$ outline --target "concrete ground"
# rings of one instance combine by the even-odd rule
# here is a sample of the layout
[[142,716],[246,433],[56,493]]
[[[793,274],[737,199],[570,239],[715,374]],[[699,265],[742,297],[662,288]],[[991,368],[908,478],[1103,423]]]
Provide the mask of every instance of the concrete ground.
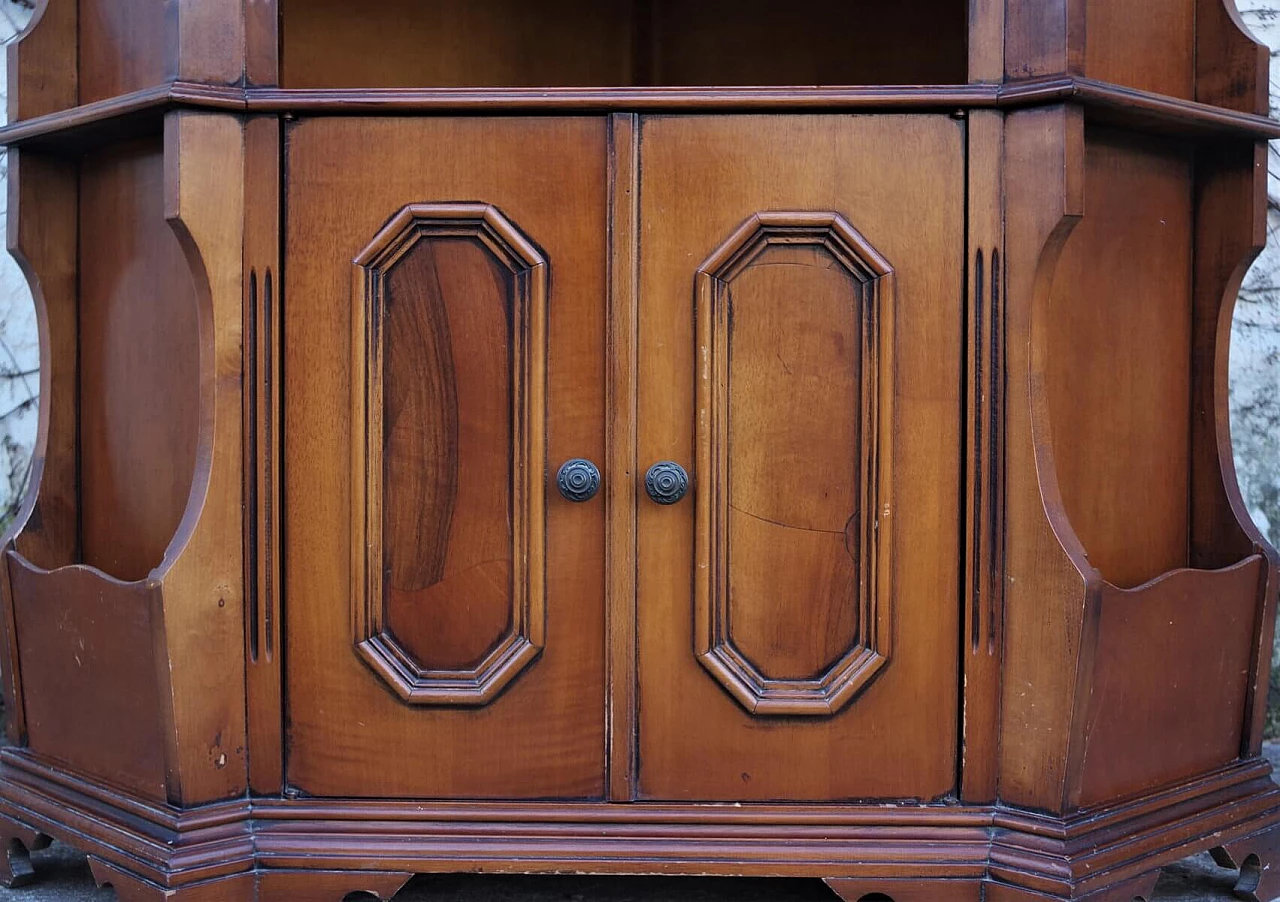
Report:
[[[834,897],[819,881],[676,878],[504,877],[462,875],[418,877],[396,898],[396,902],[604,902],[830,902]],[[0,890],[0,902],[113,902],[115,895],[110,889],[96,889],[83,857],[64,847],[57,845],[31,856],[38,876],[35,884],[18,890]],[[1192,858],[1166,869],[1151,902],[1212,902],[1232,900],[1233,874],[1217,868],[1206,854]],[[1280,773],[1280,743],[1267,748],[1267,754]],[[335,899],[316,902],[343,902]]]

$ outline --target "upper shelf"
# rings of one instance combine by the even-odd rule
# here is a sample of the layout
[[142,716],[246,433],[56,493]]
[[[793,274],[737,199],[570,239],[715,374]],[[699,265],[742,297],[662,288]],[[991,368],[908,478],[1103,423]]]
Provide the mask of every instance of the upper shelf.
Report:
[[10,123],[0,140],[11,143],[174,104],[241,109],[368,112],[378,109],[563,109],[958,108],[1072,101],[1105,107],[1116,120],[1133,114],[1139,127],[1177,119],[1212,123],[1189,130],[1269,137],[1268,127],[1250,118],[1267,113],[1267,51],[1243,29],[1232,0],[1160,0],[1158,16],[1146,0],[819,0],[790,5],[773,0],[381,0],[377,3],[323,0],[38,0],[29,33],[10,47]]
[[280,0],[280,85],[287,88],[576,87],[961,84],[967,82],[967,0],[897,0],[891,3],[842,0],[810,0],[799,6],[768,0],[483,0],[383,0],[377,4],[354,4],[346,0]]

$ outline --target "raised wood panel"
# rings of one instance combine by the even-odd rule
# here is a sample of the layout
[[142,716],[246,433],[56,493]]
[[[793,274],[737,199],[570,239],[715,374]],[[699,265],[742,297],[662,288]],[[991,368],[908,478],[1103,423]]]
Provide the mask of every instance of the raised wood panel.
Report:
[[[547,488],[558,466],[571,457],[605,461],[605,300],[608,295],[607,129],[604,118],[438,118],[414,119],[346,118],[302,120],[288,130],[284,394],[286,446],[293,464],[285,469],[285,576],[289,750],[287,784],[312,795],[408,798],[601,798],[605,783],[605,499],[574,505]],[[367,474],[383,472],[353,459],[358,423],[354,418],[363,356],[353,344],[353,260],[405,206],[492,204],[531,246],[518,249],[524,271],[535,252],[547,262],[544,364],[531,346],[524,358],[529,375],[545,371],[546,449],[530,452],[520,483],[547,503],[528,536],[545,530],[545,635],[539,659],[484,706],[410,705],[367,666],[352,639],[355,525],[366,513]],[[439,296],[448,308],[455,361],[465,352],[471,369],[457,383],[459,445],[482,455],[475,478],[460,457],[455,523],[473,478],[488,479],[497,465],[487,444],[504,421],[495,400],[480,397],[511,349],[510,332],[491,315],[504,294],[493,286],[494,270],[473,247],[483,239],[489,259],[507,259],[473,215],[455,239],[428,230],[417,266],[442,274],[442,292],[402,283],[402,297],[422,305]],[[431,631],[436,610],[404,606],[397,629]],[[478,494],[465,501],[483,511],[467,529],[493,529],[493,495]],[[509,558],[512,541],[501,528],[483,540]],[[453,253],[453,275],[426,261]],[[444,558],[448,575],[455,550],[469,551],[455,535]],[[433,652],[452,663],[473,652],[464,649]],[[368,147],[381,148],[377,166],[369,165]],[[500,449],[504,458],[517,453],[518,439]],[[538,422],[510,425],[515,437]],[[413,503],[391,498],[404,515]],[[509,233],[501,243],[515,248],[520,240]],[[461,310],[488,301],[489,311]],[[359,728],[335,730],[335,723],[359,724]]]
[[163,150],[157,140],[108,148],[85,158],[81,176],[80,227],[80,459],[82,561],[123,580],[140,579],[160,563],[186,509],[196,469],[201,409],[201,343],[196,286],[177,236],[165,218]]
[[[760,800],[938,797],[955,790],[956,772],[960,496],[964,267],[964,124],[945,116],[816,116],[652,117],[641,120],[638,431],[640,466],[671,459],[691,469],[692,490],[682,503],[660,506],[641,496],[638,512],[639,797],[649,799]],[[710,504],[718,487],[761,478],[735,458],[725,478],[696,438],[712,411],[694,396],[710,362],[698,352],[697,316],[708,309],[696,294],[698,266],[746,221],[763,210],[837,213],[894,267],[894,300],[880,310],[893,318],[893,341],[884,347],[884,367],[896,371],[894,408],[880,423],[880,505],[858,528],[877,523],[882,584],[875,604],[894,609],[892,657],[855,699],[832,717],[760,717],[704,670],[695,591],[701,580],[698,510]],[[767,367],[771,382],[795,382],[798,401],[776,384],[752,392],[755,408],[743,428],[798,428],[822,449],[806,448],[802,475],[787,486],[836,480],[846,493],[835,528],[842,532],[866,483],[849,475],[857,447],[835,453],[836,440],[814,431],[817,423],[837,434],[861,414],[859,399],[827,400],[798,420],[817,387],[804,385],[814,372],[785,357],[790,375],[768,349],[791,354],[787,336],[801,336],[808,303],[827,305],[849,297],[849,282],[821,271],[801,276],[807,297],[796,297],[787,266],[765,267],[751,297],[764,305],[742,311],[744,330],[774,328],[776,335],[743,339],[765,343],[741,364]],[[781,674],[793,674],[831,652],[809,634],[807,618],[824,616],[820,594],[831,585],[826,535],[817,532],[814,570],[767,575],[784,589],[799,583],[808,591],[757,609],[763,626],[754,653]],[[837,369],[826,388],[832,396],[851,375],[852,357],[835,354],[841,328],[830,326],[818,338],[822,362]],[[800,243],[796,249],[773,248],[774,261],[813,263],[802,254],[841,255]],[[787,522],[830,528],[824,519],[800,519],[780,494],[771,500]],[[796,305],[795,319],[759,320]],[[827,511],[825,499],[809,513]]]
[[1066,513],[1094,568],[1115,584],[1128,588],[1187,564],[1190,425],[1192,163],[1189,149],[1093,128],[1087,133],[1085,159],[1085,214],[1062,250],[1040,334],[1045,340],[1042,362],[1057,481]]
[[752,215],[700,268],[697,277],[697,357],[707,362],[697,381],[698,465],[703,480],[697,506],[696,643],[703,666],[753,714],[826,715],[844,706],[886,661],[891,610],[877,610],[875,525],[879,476],[879,417],[892,389],[881,370],[882,346],[893,339],[881,331],[883,309],[893,308],[892,269],[842,216],[824,212],[777,212]]
[[539,465],[545,449],[546,261],[517,227],[490,205],[445,203],[404,207],[355,260],[355,422],[365,424],[356,434],[354,482],[366,480],[364,530],[357,530],[354,565],[361,654],[409,701],[419,704],[486,704],[541,651],[544,629],[543,479]]

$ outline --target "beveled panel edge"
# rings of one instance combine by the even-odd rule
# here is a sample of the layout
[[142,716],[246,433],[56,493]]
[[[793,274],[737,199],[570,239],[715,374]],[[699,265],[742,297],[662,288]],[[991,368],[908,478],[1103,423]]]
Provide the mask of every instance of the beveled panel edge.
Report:
[[695,275],[695,346],[700,349],[695,391],[696,425],[695,574],[693,608],[695,653],[701,665],[749,714],[821,717],[836,714],[859,694],[889,661],[893,618],[890,568],[881,564],[893,542],[864,517],[860,532],[858,640],[815,679],[771,680],[736,647],[729,632],[727,556],[717,550],[727,546],[728,496],[720,492],[714,500],[709,487],[727,483],[727,393],[715,386],[728,384],[728,320],[717,309],[716,299],[747,266],[773,243],[822,247],[861,283],[863,292],[859,331],[863,338],[859,414],[864,425],[859,457],[863,511],[878,519],[881,483],[891,471],[892,429],[881,430],[881,419],[892,422],[893,366],[883,349],[893,347],[894,267],[837,211],[761,211],[747,218],[700,266]]
[[[352,489],[351,610],[355,654],[407,704],[474,707],[488,704],[540,655],[546,640],[545,579],[530,572],[545,563],[544,484],[542,463],[545,459],[546,343],[549,266],[541,251],[494,205],[474,202],[411,203],[398,210],[353,259],[352,304]],[[512,357],[513,405],[524,412],[514,420],[524,434],[512,434],[517,449],[512,461],[512,610],[509,630],[473,669],[444,671],[422,667],[394,636],[386,632],[382,598],[382,443],[382,385],[383,332],[380,312],[373,316],[370,309],[381,304],[380,293],[384,273],[420,241],[442,236],[473,238],[481,242],[493,258],[513,274],[515,347]]]
[[16,122],[0,129],[0,145],[77,143],[87,130],[130,115],[180,107],[276,113],[353,115],[430,113],[561,112],[589,113],[687,111],[691,112],[782,111],[952,112],[987,108],[1011,109],[1071,101],[1136,129],[1203,137],[1231,137],[1268,140],[1280,138],[1280,123],[1266,117],[1073,76],[1051,76],[1002,84],[928,86],[677,88],[563,88],[343,89],[334,90],[215,86],[176,81],[106,100]]

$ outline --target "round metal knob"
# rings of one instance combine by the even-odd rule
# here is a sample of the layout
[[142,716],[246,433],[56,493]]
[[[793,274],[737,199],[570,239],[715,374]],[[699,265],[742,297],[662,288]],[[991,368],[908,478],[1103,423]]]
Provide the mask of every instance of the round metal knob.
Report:
[[689,478],[683,467],[672,461],[660,461],[649,468],[645,478],[645,487],[648,494],[654,502],[664,505],[675,504],[685,496],[689,487]]
[[584,459],[571,459],[563,464],[557,473],[557,486],[561,494],[566,500],[579,503],[591,500],[599,491],[601,480],[600,472],[594,464]]

